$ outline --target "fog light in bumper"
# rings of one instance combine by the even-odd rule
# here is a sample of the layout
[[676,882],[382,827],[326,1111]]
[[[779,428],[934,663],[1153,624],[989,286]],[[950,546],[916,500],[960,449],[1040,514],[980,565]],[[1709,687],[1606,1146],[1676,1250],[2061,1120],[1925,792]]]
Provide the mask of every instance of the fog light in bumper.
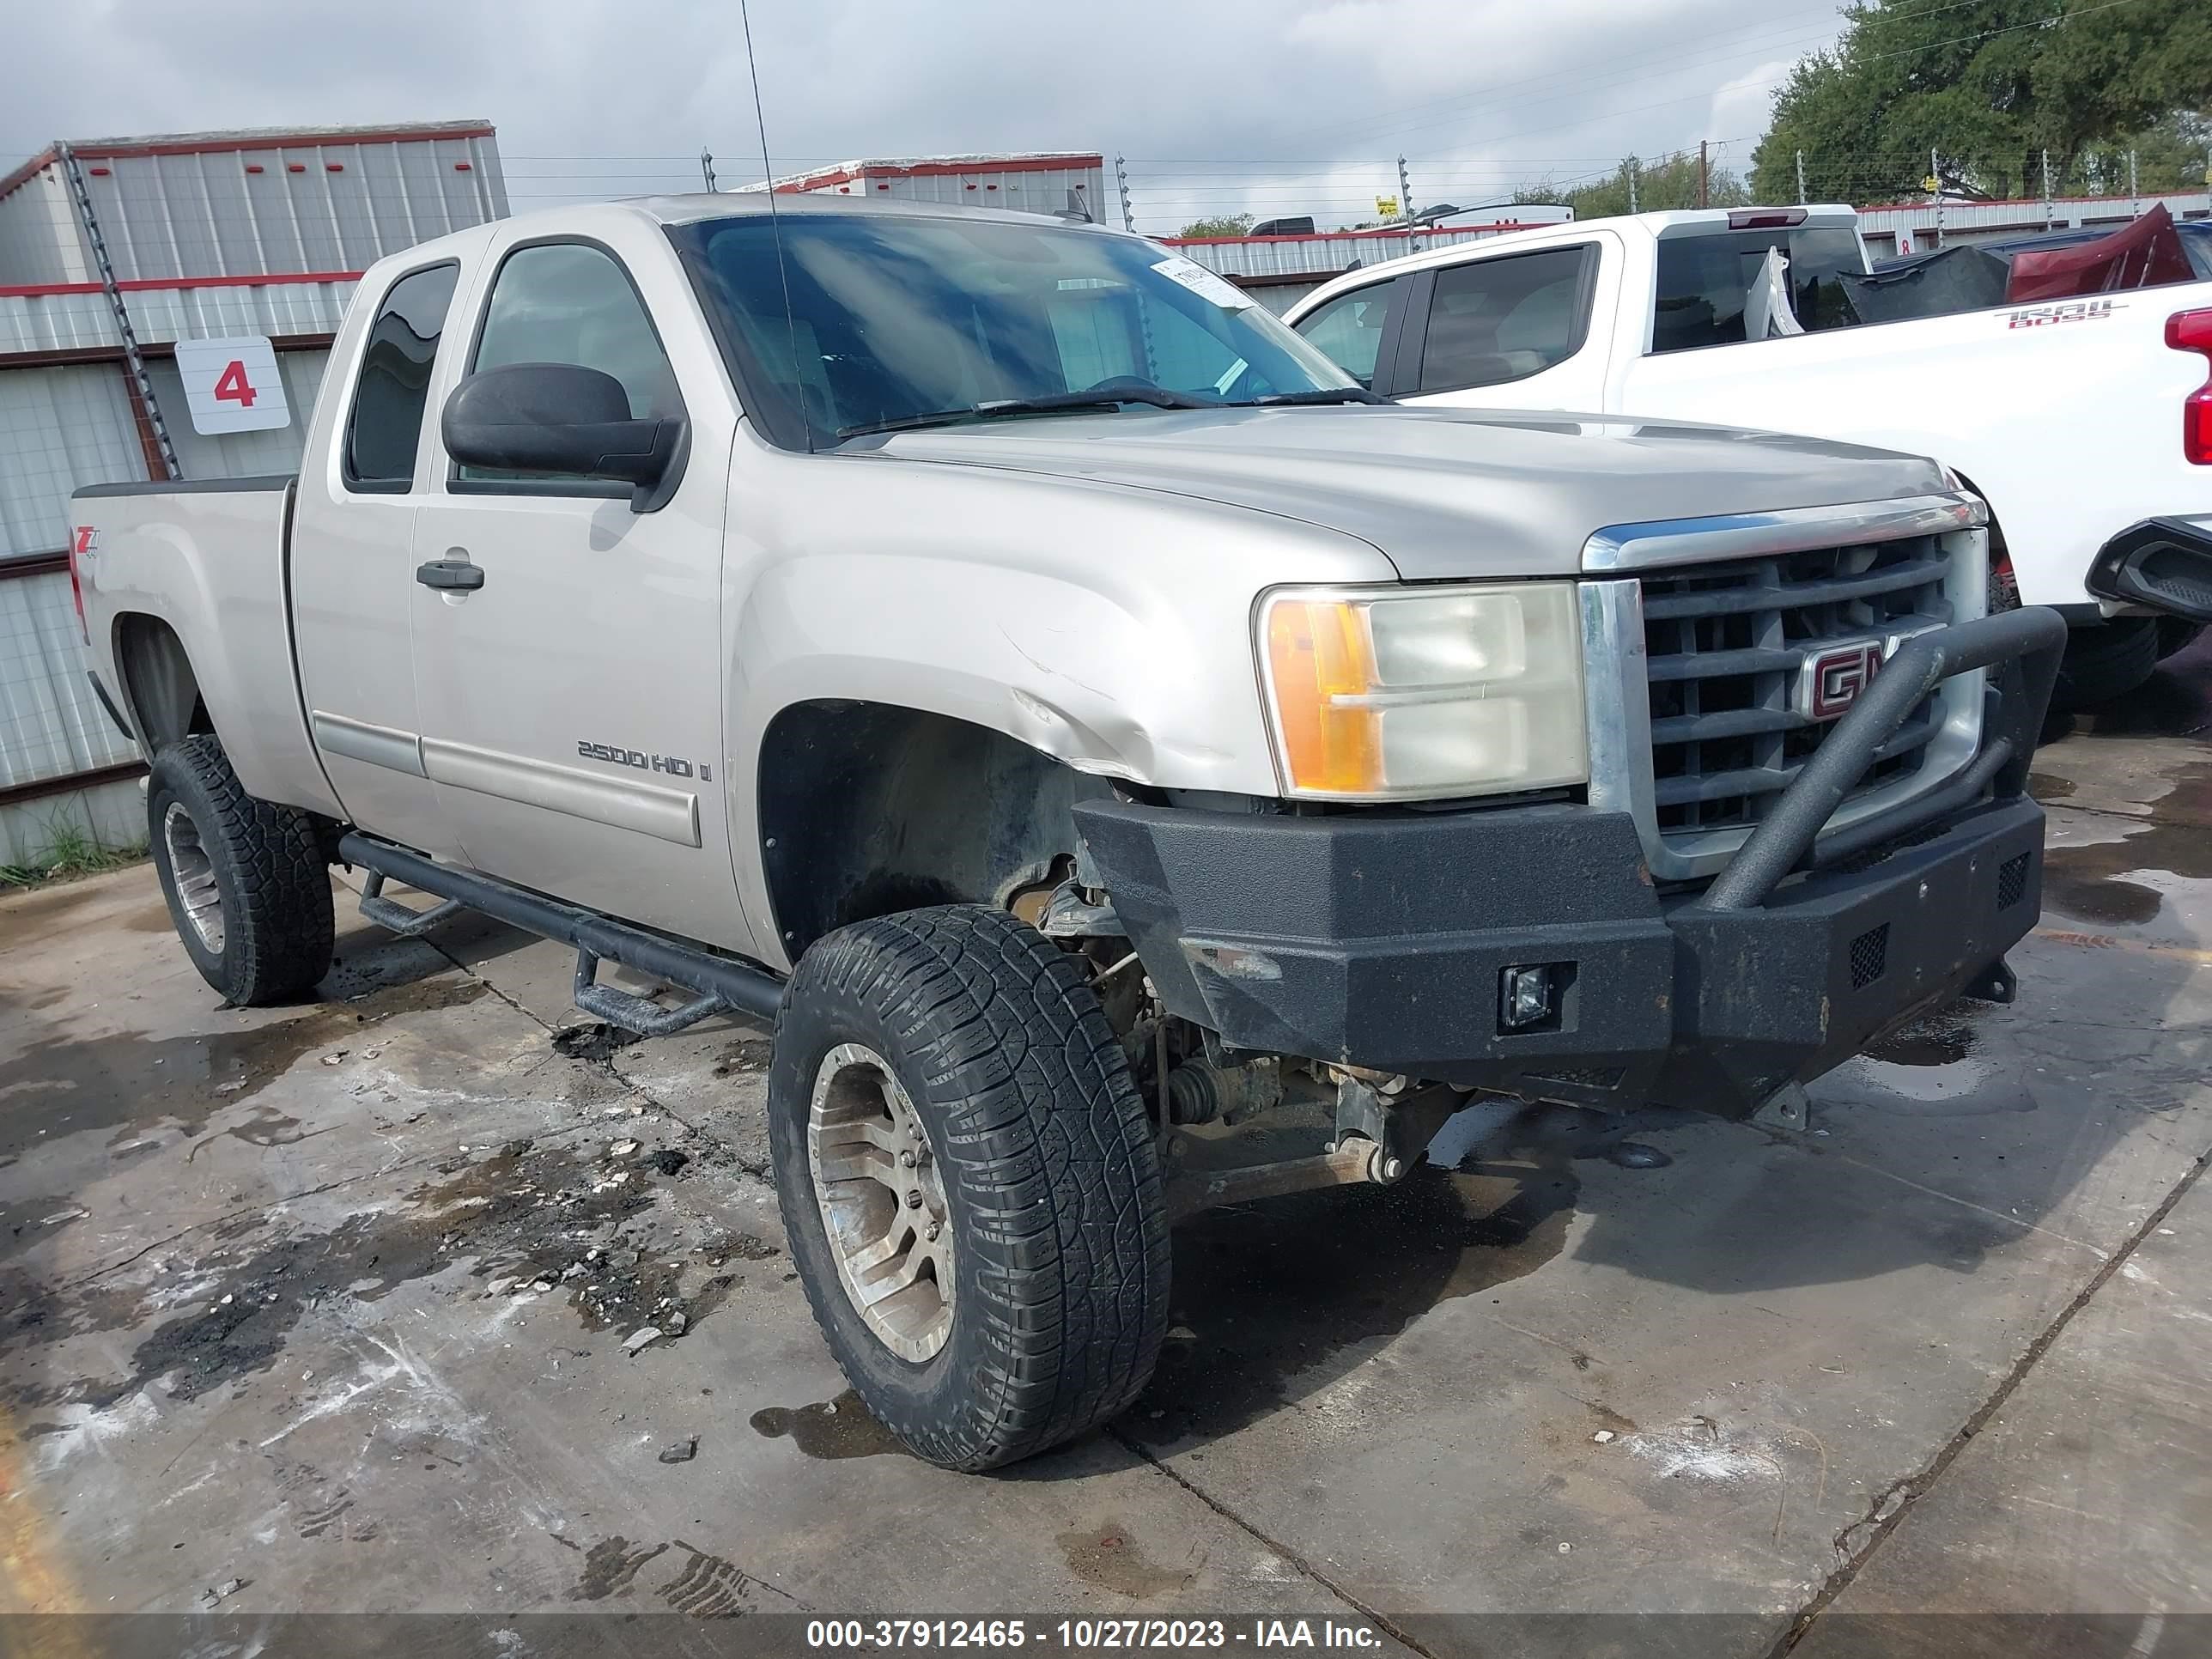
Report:
[[1556,1024],[1559,988],[1553,964],[1508,966],[1501,973],[1499,1004],[1499,1027],[1508,1032],[1533,1030]]

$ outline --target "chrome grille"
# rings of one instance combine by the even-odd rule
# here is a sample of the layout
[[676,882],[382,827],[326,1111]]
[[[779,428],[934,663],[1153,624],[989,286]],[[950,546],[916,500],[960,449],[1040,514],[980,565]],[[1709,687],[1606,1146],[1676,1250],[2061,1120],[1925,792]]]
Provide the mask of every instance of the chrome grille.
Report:
[[[1798,705],[1799,669],[1828,647],[1855,641],[1887,640],[1953,619],[1944,590],[1952,560],[1940,536],[1924,535],[1874,544],[1811,550],[1654,572],[1640,579],[1649,686],[1655,823],[1662,836],[1750,827],[1759,823],[1833,726]],[[1917,772],[1942,724],[1940,694],[1930,694],[1881,750],[1851,794],[1863,794]]]

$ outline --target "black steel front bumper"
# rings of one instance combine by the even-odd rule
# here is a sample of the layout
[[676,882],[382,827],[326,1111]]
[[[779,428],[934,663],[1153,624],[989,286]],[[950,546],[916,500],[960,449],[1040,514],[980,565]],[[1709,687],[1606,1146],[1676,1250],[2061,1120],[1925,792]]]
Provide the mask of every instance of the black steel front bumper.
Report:
[[[1654,1101],[1745,1115],[1786,1083],[1818,1077],[1901,1018],[1972,983],[2035,923],[2039,912],[2044,817],[2023,785],[2067,630],[2057,613],[2034,607],[1921,635],[1894,656],[1722,873],[1704,890],[1662,896],[1653,884],[1632,817],[1567,806],[1431,813],[1241,816],[1106,801],[1074,808],[1088,856],[1167,1007],[1243,1048],[1313,1057],[1451,1083],[1601,1106]],[[1997,665],[1980,755],[1965,772],[1871,830],[1820,833],[1877,748],[1936,683],[1961,671]],[[1560,992],[1555,1012],[1536,1030],[1503,1029],[1499,988],[1508,968],[1551,963]]]

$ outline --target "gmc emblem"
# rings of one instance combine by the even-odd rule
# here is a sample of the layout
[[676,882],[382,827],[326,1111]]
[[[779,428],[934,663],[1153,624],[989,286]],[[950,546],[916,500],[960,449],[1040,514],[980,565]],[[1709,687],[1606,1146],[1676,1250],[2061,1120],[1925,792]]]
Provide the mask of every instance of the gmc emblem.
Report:
[[1817,723],[1840,719],[1881,669],[1887,654],[1883,641],[1865,639],[1830,647],[1808,658],[1800,667],[1796,706],[1799,712]]

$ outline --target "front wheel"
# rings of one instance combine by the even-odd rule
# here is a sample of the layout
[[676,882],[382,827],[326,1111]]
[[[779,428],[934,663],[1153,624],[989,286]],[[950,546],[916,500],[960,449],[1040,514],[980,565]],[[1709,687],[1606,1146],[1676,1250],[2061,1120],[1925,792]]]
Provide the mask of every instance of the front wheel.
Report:
[[2127,616],[2070,631],[2051,704],[2058,712],[2078,712],[2122,696],[2142,685],[2154,672],[2160,654],[2157,618]]
[[824,937],[799,963],[777,1020],[768,1106],[775,1182],[796,1268],[832,1352],[872,1413],[921,1457],[945,1468],[976,1471],[1013,1462],[1079,1435],[1124,1409],[1150,1378],[1168,1323],[1169,1246],[1160,1172],[1146,1112],[1081,963],[1003,911],[951,905],[868,921]]
[[174,927],[195,967],[211,987],[236,1006],[258,1006],[292,999],[312,988],[331,968],[334,946],[334,912],[328,870],[311,819],[299,810],[258,800],[246,793],[214,735],[197,734],[162,748],[152,764],[148,793],[149,845]]
[[2205,630],[2206,624],[2174,617],[2160,617],[2157,623],[2157,654],[2159,660],[2164,661],[2187,649]]

